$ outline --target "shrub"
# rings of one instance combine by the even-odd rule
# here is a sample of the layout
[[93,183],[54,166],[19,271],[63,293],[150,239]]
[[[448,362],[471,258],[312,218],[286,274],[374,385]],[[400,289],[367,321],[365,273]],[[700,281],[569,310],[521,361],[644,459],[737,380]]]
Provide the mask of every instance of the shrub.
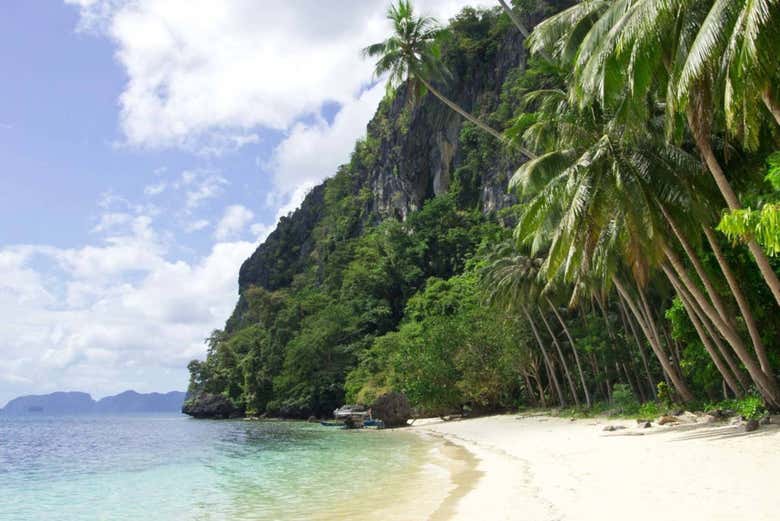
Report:
[[619,414],[630,414],[636,412],[639,408],[639,404],[634,396],[630,387],[626,384],[618,383],[613,386],[612,401],[613,406],[616,407]]

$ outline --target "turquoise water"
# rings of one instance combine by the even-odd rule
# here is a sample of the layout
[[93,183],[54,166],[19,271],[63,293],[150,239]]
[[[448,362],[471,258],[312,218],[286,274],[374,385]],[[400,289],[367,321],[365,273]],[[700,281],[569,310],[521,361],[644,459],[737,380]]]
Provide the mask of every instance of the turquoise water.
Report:
[[409,433],[346,431],[298,422],[200,421],[177,415],[99,417],[95,416],[0,418],[0,519],[4,521],[43,520],[258,520],[361,519],[389,507],[403,519],[404,488],[418,489],[440,480],[440,488],[447,486],[442,471],[427,464],[436,444]]

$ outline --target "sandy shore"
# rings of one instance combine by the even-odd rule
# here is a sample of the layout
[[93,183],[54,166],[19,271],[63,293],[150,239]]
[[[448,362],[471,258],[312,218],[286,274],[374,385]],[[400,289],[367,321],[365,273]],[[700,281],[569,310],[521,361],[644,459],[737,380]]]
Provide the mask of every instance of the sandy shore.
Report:
[[[418,421],[412,430],[439,436],[470,451],[478,460],[465,475],[446,504],[431,519],[469,520],[576,521],[644,520],[727,521],[742,520],[759,521],[780,519],[780,425],[769,425],[749,434],[727,424],[690,424],[640,429],[635,422],[594,419],[572,421],[559,418],[504,415],[443,423],[439,420]],[[624,425],[626,429],[609,432],[603,430],[606,425]]]

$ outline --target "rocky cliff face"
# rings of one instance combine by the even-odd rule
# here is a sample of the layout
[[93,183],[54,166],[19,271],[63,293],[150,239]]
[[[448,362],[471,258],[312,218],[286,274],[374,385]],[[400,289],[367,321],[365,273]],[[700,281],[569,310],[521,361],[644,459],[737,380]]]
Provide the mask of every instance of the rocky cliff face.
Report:
[[[371,150],[371,159],[357,167],[355,193],[368,190],[369,194],[363,220],[375,222],[391,217],[403,220],[412,212],[421,208],[425,201],[450,189],[457,172],[468,178],[460,183],[469,185],[471,203],[486,212],[494,212],[514,203],[506,188],[508,176],[522,159],[503,150],[495,142],[491,144],[495,151],[487,165],[483,165],[476,171],[469,171],[464,150],[463,126],[465,120],[429,93],[412,104],[404,88],[400,88],[394,97],[383,102],[368,126],[366,144]],[[445,94],[467,110],[485,119],[499,106],[502,88],[510,74],[524,68],[525,52],[521,34],[507,23],[497,24],[495,13],[491,19],[483,18],[480,23],[493,25],[489,29],[495,33],[487,43],[465,52],[445,52],[444,59],[453,73],[453,79],[440,87]],[[313,232],[322,218],[327,180],[308,194],[300,208],[279,222],[276,229],[241,267],[239,278],[240,292],[253,285],[273,290],[289,285],[293,277],[306,263],[313,250]],[[240,299],[237,311],[244,305]]]

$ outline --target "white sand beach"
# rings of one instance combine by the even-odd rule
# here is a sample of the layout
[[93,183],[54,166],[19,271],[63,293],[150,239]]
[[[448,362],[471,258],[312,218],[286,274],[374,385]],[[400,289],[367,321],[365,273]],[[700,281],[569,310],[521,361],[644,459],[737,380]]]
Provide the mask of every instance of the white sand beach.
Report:
[[[735,520],[766,521],[780,519],[780,425],[763,425],[755,432],[746,433],[739,427],[722,423],[697,423],[641,428],[633,420],[581,419],[574,421],[561,418],[503,415],[457,421],[426,420],[415,422],[414,430],[440,436],[467,449],[479,459],[469,487],[456,487],[456,497],[451,496],[446,511],[440,510],[435,519],[481,521],[504,520],[540,521],[555,520],[588,521],[634,520],[731,521]],[[623,425],[625,429],[609,432],[603,431],[606,425]]]

